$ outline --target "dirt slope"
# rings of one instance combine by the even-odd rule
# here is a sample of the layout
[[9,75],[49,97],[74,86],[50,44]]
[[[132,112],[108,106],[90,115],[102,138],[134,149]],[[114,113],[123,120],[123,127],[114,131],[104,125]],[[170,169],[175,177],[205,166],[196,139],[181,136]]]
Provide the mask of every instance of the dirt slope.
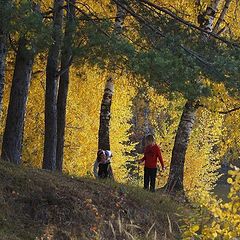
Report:
[[84,178],[79,178],[57,174],[53,174],[47,171],[17,167],[5,162],[0,161],[0,240],[26,240],[30,239],[37,240],[53,239],[60,240],[91,240],[137,239],[155,239],[159,240],[172,239],[178,239],[179,232],[178,228],[177,217],[179,213],[179,204],[159,192],[155,193],[150,193],[140,189],[114,183]]

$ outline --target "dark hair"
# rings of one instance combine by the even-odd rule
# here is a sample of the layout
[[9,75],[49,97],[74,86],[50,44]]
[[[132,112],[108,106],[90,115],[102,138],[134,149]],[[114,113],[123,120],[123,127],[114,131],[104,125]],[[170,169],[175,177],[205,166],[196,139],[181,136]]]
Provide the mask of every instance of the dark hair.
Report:
[[101,155],[105,154],[104,150],[100,149],[97,151],[97,161],[98,161],[102,160],[100,158]]
[[99,155],[104,154],[104,150],[100,149],[97,151],[97,156],[101,156]]
[[155,139],[153,135],[150,134],[146,136],[145,139],[145,144],[147,147],[147,145],[155,143]]

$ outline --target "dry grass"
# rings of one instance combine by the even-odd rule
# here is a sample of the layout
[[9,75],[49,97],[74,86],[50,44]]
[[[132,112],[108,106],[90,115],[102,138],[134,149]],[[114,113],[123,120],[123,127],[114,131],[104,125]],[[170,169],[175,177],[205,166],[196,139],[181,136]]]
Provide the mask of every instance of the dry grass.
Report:
[[141,189],[105,181],[98,181],[87,178],[79,178],[57,174],[53,174],[47,171],[17,167],[5,162],[0,162],[0,240],[43,240],[47,239],[52,240],[111,240],[144,240],[177,239],[179,235],[177,217],[176,213],[180,212],[178,204],[173,200],[159,192],[154,194]]

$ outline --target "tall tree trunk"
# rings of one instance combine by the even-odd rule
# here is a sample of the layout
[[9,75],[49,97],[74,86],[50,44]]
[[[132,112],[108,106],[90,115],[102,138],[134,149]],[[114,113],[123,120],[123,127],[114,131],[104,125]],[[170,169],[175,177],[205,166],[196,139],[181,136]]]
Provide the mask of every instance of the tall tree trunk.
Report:
[[[184,170],[185,158],[190,136],[195,119],[197,109],[198,101],[197,99],[193,100],[188,100],[184,107],[182,115],[180,121],[175,139],[172,155],[170,167],[169,177],[167,182],[164,187],[167,192],[183,192],[184,190],[183,182],[184,174]],[[212,32],[213,28],[213,23],[220,0],[213,0],[206,10],[202,17],[198,16],[198,20],[204,18],[204,20],[199,22],[201,27],[208,32]],[[205,41],[209,38],[207,34],[203,34],[202,38],[201,40]]]
[[42,165],[44,169],[52,170],[56,170],[56,159],[57,137],[57,100],[58,78],[58,73],[61,48],[62,40],[62,31],[63,13],[63,9],[62,9],[64,2],[63,0],[54,0],[54,6],[53,13],[54,11],[53,26],[53,33],[52,37],[53,39],[53,43],[49,50],[48,55],[46,71],[46,82],[45,105],[45,131],[44,148],[43,165]]
[[[114,87],[114,82],[113,75],[109,77],[108,78],[105,86],[104,93],[101,104],[100,117],[100,122],[98,134],[98,149],[110,150],[110,139],[109,135],[110,129],[111,107],[113,91]],[[117,12],[115,20],[115,25],[114,32],[118,35],[122,32],[123,28],[123,24],[126,17],[126,12],[123,8],[118,5],[117,6]]]
[[184,169],[185,157],[190,137],[191,132],[194,124],[196,115],[197,107],[196,103],[193,101],[188,100],[184,107],[184,108],[180,121],[176,135],[172,155],[170,167],[170,171],[168,181],[165,187],[166,191],[169,192],[173,192],[182,191],[183,189],[183,183]]
[[6,0],[1,0],[0,3],[1,8],[0,11],[0,114],[2,110],[2,103],[4,87],[5,73],[5,63],[7,51],[7,30],[6,26],[8,25],[9,18],[6,18],[4,12],[10,1]]
[[57,138],[56,169],[61,172],[62,170],[64,150],[65,122],[66,124],[66,107],[68,91],[69,79],[69,70],[72,60],[72,47],[75,30],[75,4],[76,0],[69,0],[67,14],[67,20],[65,32],[64,43],[62,54],[61,63],[61,73],[58,92],[57,107]]
[[112,77],[109,77],[107,81],[105,86],[104,93],[101,105],[100,120],[100,125],[98,135],[98,149],[110,150],[110,140],[109,133],[110,125],[111,105],[113,92],[114,88],[113,79]]
[[14,72],[11,90],[7,116],[5,129],[4,131],[2,149],[2,159],[8,161],[12,162],[16,164],[20,164],[21,160],[22,148],[22,144],[24,123],[24,119],[29,88],[34,56],[34,49],[29,50],[28,41],[24,38],[20,38],[17,52]]

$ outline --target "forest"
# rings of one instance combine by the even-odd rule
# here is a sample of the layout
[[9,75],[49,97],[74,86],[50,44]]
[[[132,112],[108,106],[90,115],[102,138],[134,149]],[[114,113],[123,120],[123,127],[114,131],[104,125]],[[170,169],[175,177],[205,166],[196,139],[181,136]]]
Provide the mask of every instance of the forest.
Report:
[[[0,136],[1,162],[9,162],[14,165],[46,170],[52,174],[58,173],[78,177],[94,178],[93,167],[98,149],[111,150],[113,155],[111,164],[115,182],[139,188],[143,186],[143,166],[137,164],[135,160],[142,159],[144,150],[143,138],[152,133],[161,149],[166,171],[158,171],[156,182],[157,189],[164,194],[169,195],[191,205],[198,213],[183,217],[185,222],[182,228],[182,239],[240,239],[240,100],[240,0],[51,0],[0,0],[0,104],[1,116]],[[221,190],[223,181],[228,191]],[[220,189],[221,194],[215,194]]]

